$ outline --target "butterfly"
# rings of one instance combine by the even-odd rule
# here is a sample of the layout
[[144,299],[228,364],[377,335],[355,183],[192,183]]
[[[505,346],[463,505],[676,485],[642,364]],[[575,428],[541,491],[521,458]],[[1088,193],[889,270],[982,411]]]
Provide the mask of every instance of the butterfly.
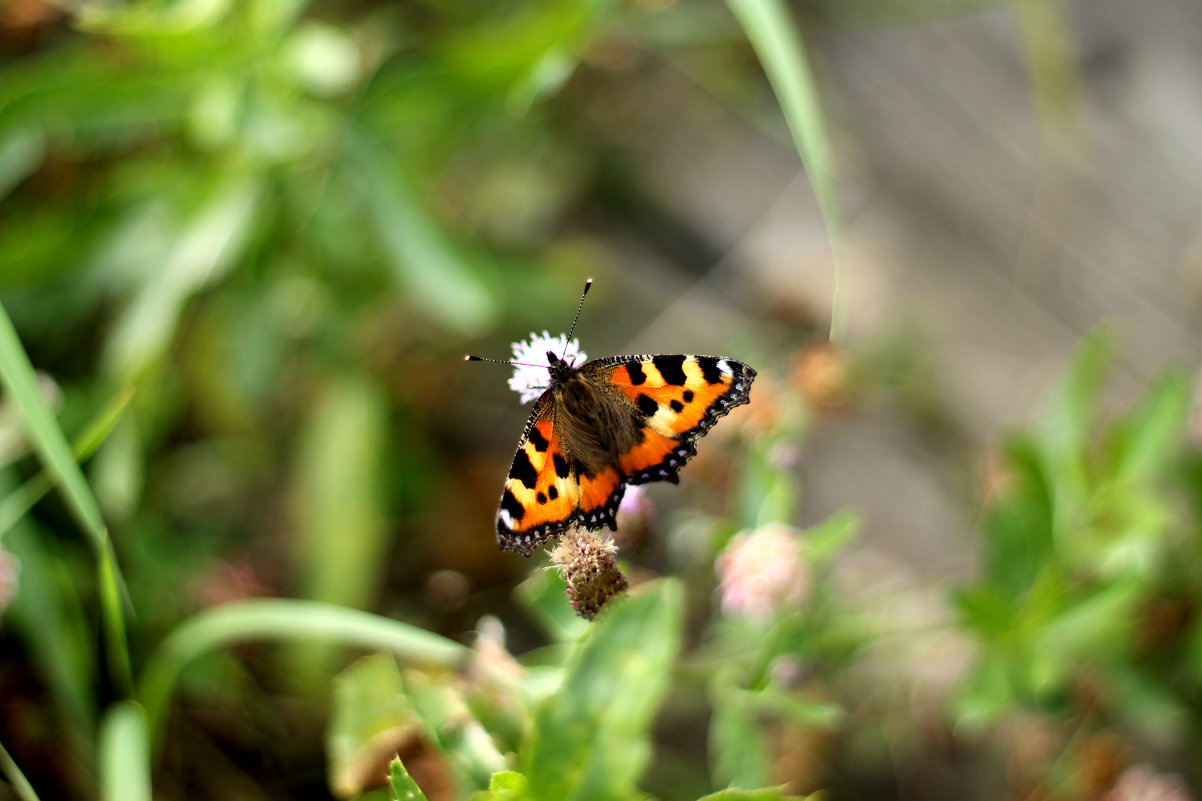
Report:
[[[749,391],[757,372],[747,365],[731,358],[699,355],[627,355],[598,358],[576,367],[566,355],[576,321],[567,337],[545,340],[563,346],[563,354],[548,348],[546,355],[549,384],[538,398],[523,431],[503,489],[495,524],[500,548],[529,556],[537,546],[576,525],[595,530],[606,526],[616,530],[616,513],[627,486],[662,480],[677,483],[679,469],[696,454],[696,441],[733,408],[749,402]],[[577,320],[591,282],[589,278],[577,310]],[[468,355],[468,360],[486,360]]]

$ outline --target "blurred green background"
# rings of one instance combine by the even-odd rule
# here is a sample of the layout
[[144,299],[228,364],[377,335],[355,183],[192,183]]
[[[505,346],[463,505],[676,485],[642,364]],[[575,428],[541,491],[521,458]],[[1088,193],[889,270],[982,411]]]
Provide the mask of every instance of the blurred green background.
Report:
[[[496,550],[495,503],[526,413],[506,387],[507,368],[461,361],[465,352],[500,358],[531,331],[566,329],[585,276],[597,279],[576,332],[586,353],[720,353],[759,370],[751,405],[724,421],[675,488],[652,488],[651,540],[629,554],[631,577],[676,576],[685,581],[684,648],[701,646],[710,686],[679,674],[657,729],[652,792],[685,799],[748,775],[837,798],[1123,798],[1120,775],[1144,761],[1195,781],[1202,675],[1196,576],[1199,420],[1191,409],[1202,297],[1201,170],[1202,9],[1192,2],[918,0],[747,2],[692,0],[336,3],[283,0],[141,0],[131,3],[0,0],[0,299],[68,440],[92,437],[84,472],[112,539],[123,587],[109,589],[67,497],[47,492],[11,390],[1,411],[0,742],[43,799],[95,796],[100,719],[124,696],[105,599],[121,595],[133,681],[170,632],[201,610],[260,596],[306,599],[371,611],[466,643],[494,615],[518,655],[555,640],[514,587],[544,565]],[[201,659],[182,676],[164,747],[152,758],[157,797],[326,799],[330,680],[359,652],[299,641],[239,645]],[[713,594],[713,558],[736,530],[777,522],[812,528],[844,508],[861,521],[858,539],[821,563],[821,588],[784,650],[806,665],[791,683],[848,714],[784,730],[765,723],[760,757],[725,751],[762,712],[702,711],[707,691],[734,698],[772,683],[762,666],[737,680],[718,669],[756,642],[725,631]]]

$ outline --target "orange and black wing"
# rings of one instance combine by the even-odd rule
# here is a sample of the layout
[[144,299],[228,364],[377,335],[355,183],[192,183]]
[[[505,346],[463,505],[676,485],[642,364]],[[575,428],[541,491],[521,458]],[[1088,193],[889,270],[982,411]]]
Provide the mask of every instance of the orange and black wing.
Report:
[[554,407],[549,392],[538,400],[524,430],[503,490],[496,523],[498,541],[501,548],[528,556],[543,542],[556,536],[576,523],[591,529],[615,525],[614,517],[624,490],[622,477],[616,468],[610,467],[589,476],[580,465],[567,458],[555,433]]
[[621,456],[619,466],[625,480],[632,485],[662,480],[677,483],[679,470],[696,452],[695,441],[708,432],[717,420],[736,407],[749,402],[749,390],[757,373],[745,363],[722,357],[690,355],[640,355],[607,357],[586,364],[580,369],[591,378],[606,382],[628,399],[637,411],[642,436],[634,446]]

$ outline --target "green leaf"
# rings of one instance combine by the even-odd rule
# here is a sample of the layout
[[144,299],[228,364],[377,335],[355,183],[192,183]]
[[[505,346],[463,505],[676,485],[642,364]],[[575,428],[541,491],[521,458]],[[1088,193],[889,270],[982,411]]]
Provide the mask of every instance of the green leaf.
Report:
[[525,797],[528,790],[529,782],[523,774],[513,771],[500,771],[492,776],[489,789],[497,801],[516,801]]
[[412,779],[399,758],[394,758],[390,764],[390,774],[389,779],[393,801],[426,801],[426,796]]
[[1113,337],[1104,329],[1091,334],[1079,347],[1069,371],[1046,411],[1040,429],[1041,441],[1050,444],[1050,452],[1057,463],[1078,459],[1089,443],[1089,432],[1093,424],[1102,383],[1113,359]]
[[862,521],[860,514],[853,510],[845,509],[834,513],[821,522],[807,529],[804,536],[806,558],[817,565],[828,560],[853,539],[859,531]]
[[384,148],[362,135],[349,137],[345,149],[350,177],[356,189],[361,192],[367,215],[365,222],[373,229],[383,247],[398,283],[412,295],[412,305],[441,325],[459,334],[468,334],[485,329],[497,313],[497,305],[473,270],[469,269],[467,259],[453,245],[422,204],[417,193]]
[[350,798],[359,794],[379,777],[371,772],[378,769],[381,753],[396,753],[399,744],[414,737],[420,728],[413,708],[406,697],[399,669],[392,655],[378,654],[359,660],[335,678],[332,696],[330,720],[326,737],[329,784],[334,795],[340,798]]
[[180,624],[159,646],[148,659],[139,687],[138,697],[145,706],[152,733],[160,734],[169,700],[179,674],[188,663],[206,652],[248,639],[295,641],[312,640],[393,652],[411,661],[451,668],[459,667],[471,653],[465,646],[411,625],[370,613],[309,601],[286,599],[254,599],[213,608],[200,613]]
[[769,788],[749,790],[735,788],[731,788],[707,795],[697,801],[805,801],[806,797],[787,794],[780,788]]
[[489,14],[482,17],[482,23],[456,29],[440,48],[440,60],[447,70],[476,83],[486,92],[504,94],[512,114],[523,114],[535,100],[556,91],[571,76],[588,42],[595,34],[601,17],[617,5],[610,0],[560,0],[553,3],[516,4],[509,14]]
[[616,600],[599,618],[568,660],[563,686],[539,706],[529,740],[521,752],[523,773],[529,778],[531,798],[541,801],[626,801],[636,795],[635,784],[649,757],[648,728],[666,688],[681,636],[683,606],[681,585],[673,581],[663,580],[643,585],[628,598]]
[[112,705],[105,713],[98,736],[99,754],[98,762],[100,785],[100,797],[102,801],[152,801],[149,741],[146,719],[142,708],[136,702],[124,701]]
[[18,801],[40,801],[34,789],[16,763],[5,748],[0,743],[0,772],[6,779]]
[[232,0],[180,0],[176,2],[144,2],[125,4],[112,4],[97,2],[83,2],[78,6],[76,24],[88,32],[116,37],[122,39],[149,37],[179,37],[189,34],[199,34],[217,25],[233,5]]
[[204,200],[199,209],[180,222],[170,239],[170,245],[160,264],[153,251],[142,258],[155,261],[139,265],[145,279],[116,322],[107,346],[106,359],[117,376],[133,378],[166,353],[187,300],[206,286],[214,282],[236,263],[250,237],[261,195],[258,181],[241,176],[223,178]]
[[761,690],[753,691],[746,691],[748,704],[765,716],[786,721],[798,726],[814,729],[831,729],[845,717],[846,712],[839,704],[814,700],[791,692],[786,692],[772,685]]
[[1180,452],[1189,409],[1190,389],[1187,379],[1180,372],[1172,371],[1159,378],[1144,394],[1137,406],[1117,428],[1113,469],[1113,480],[1120,482],[1148,481],[1157,478]]
[[1007,675],[1007,663],[1002,654],[986,651],[968,679],[962,686],[954,704],[958,726],[964,726],[968,732],[987,732],[1005,715],[1013,710],[1017,702],[1013,686]]
[[[96,661],[94,642],[94,623],[88,621],[72,575],[58,553],[51,550],[56,543],[41,536],[27,521],[19,521],[6,538],[4,547],[20,561],[19,592],[5,615],[5,624],[10,623],[24,634],[30,661],[34,664],[64,717],[69,732],[90,732],[94,730],[96,715],[94,694]],[[80,746],[89,753],[93,744],[70,740],[65,747]]]
[[841,221],[833,174],[834,168],[829,136],[816,85],[807,60],[804,42],[782,0],[727,0],[727,5],[738,20],[756,53],[775,92],[823,214],[836,263],[836,288],[832,307],[831,340],[842,339],[845,322],[840,286],[843,269]]
[[8,131],[0,141],[0,200],[8,195],[10,191],[41,164],[45,153],[45,137],[34,127]]
[[1080,59],[1075,50],[1073,25],[1064,3],[1057,0],[1017,0],[1015,4],[1026,51],[1029,82],[1037,113],[1041,141],[1040,148],[1045,154],[1050,166],[1055,168],[1057,157],[1064,160],[1071,148],[1077,151],[1088,148],[1083,126]]
[[709,746],[715,783],[751,787],[759,787],[767,783],[770,776],[767,744],[760,729],[758,716],[745,691],[734,685],[733,680],[717,681],[714,693],[714,708],[709,731]]
[[1128,646],[1128,631],[1136,617],[1136,608],[1140,599],[1142,584],[1138,579],[1133,578],[1101,586],[1097,590],[1073,599],[1041,628],[1036,645],[1038,651],[1052,653],[1065,662],[1066,669],[1084,659],[1095,660],[1122,654]]
[[959,611],[964,625],[973,630],[986,641],[997,641],[1010,635],[1014,632],[1016,612],[1010,600],[995,587],[983,584],[962,589],[954,593],[954,604]]
[[64,495],[68,506],[91,539],[98,561],[102,621],[111,678],[116,686],[124,691],[133,686],[125,631],[122,590],[124,583],[116,563],[108,533],[97,504],[62,430],[57,423],[41,390],[34,370],[6,311],[0,305],[0,378],[20,410],[32,444]]
[[[298,535],[295,543],[300,595],[308,599],[353,608],[367,608],[376,597],[381,584],[389,546],[379,483],[383,448],[387,440],[387,403],[376,385],[363,379],[348,377],[330,381],[302,433],[296,481]],[[315,688],[326,681],[338,652],[326,643],[307,643],[288,650],[284,657],[292,668],[288,673],[297,688]]]
[[983,522],[984,574],[987,580],[1010,598],[1019,598],[1054,552],[1055,503],[1047,459],[1037,443],[1027,438],[1016,438],[1006,447],[1004,468],[1007,472],[1007,484],[999,497],[986,508]]
[[452,681],[451,673],[437,674],[408,669],[404,674],[405,691],[424,725],[427,739],[453,760],[454,771],[465,784],[483,787],[494,772],[507,768],[509,764],[498,748],[490,735],[473,715],[461,691]]
[[553,570],[536,570],[516,588],[516,596],[547,637],[556,642],[575,642],[590,630],[592,624],[576,615],[571,608],[565,596],[566,582]]
[[34,370],[6,311],[0,305],[0,379],[18,407],[31,442],[46,467],[54,476],[70,508],[84,530],[91,537],[96,553],[102,553],[107,549],[108,533],[99,508],[67,441],[41,390]]
[[[128,387],[112,398],[88,424],[72,444],[73,453],[79,462],[86,461],[107,438],[122,417],[134,392],[133,387]],[[22,517],[54,486],[56,474],[44,469],[23,485],[7,495],[0,503],[0,542],[8,530]]]

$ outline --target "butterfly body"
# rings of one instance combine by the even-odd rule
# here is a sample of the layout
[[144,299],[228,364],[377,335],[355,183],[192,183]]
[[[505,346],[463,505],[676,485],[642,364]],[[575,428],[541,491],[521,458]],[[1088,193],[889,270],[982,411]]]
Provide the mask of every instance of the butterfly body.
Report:
[[741,362],[721,357],[686,355],[646,355],[614,356],[590,361],[577,367],[548,351],[550,385],[537,400],[522,435],[502,495],[496,524],[499,547],[529,556],[538,545],[572,526],[616,528],[616,512],[627,485],[662,480],[677,483],[679,470],[696,452],[695,441],[732,408],[747,403],[755,371]]

